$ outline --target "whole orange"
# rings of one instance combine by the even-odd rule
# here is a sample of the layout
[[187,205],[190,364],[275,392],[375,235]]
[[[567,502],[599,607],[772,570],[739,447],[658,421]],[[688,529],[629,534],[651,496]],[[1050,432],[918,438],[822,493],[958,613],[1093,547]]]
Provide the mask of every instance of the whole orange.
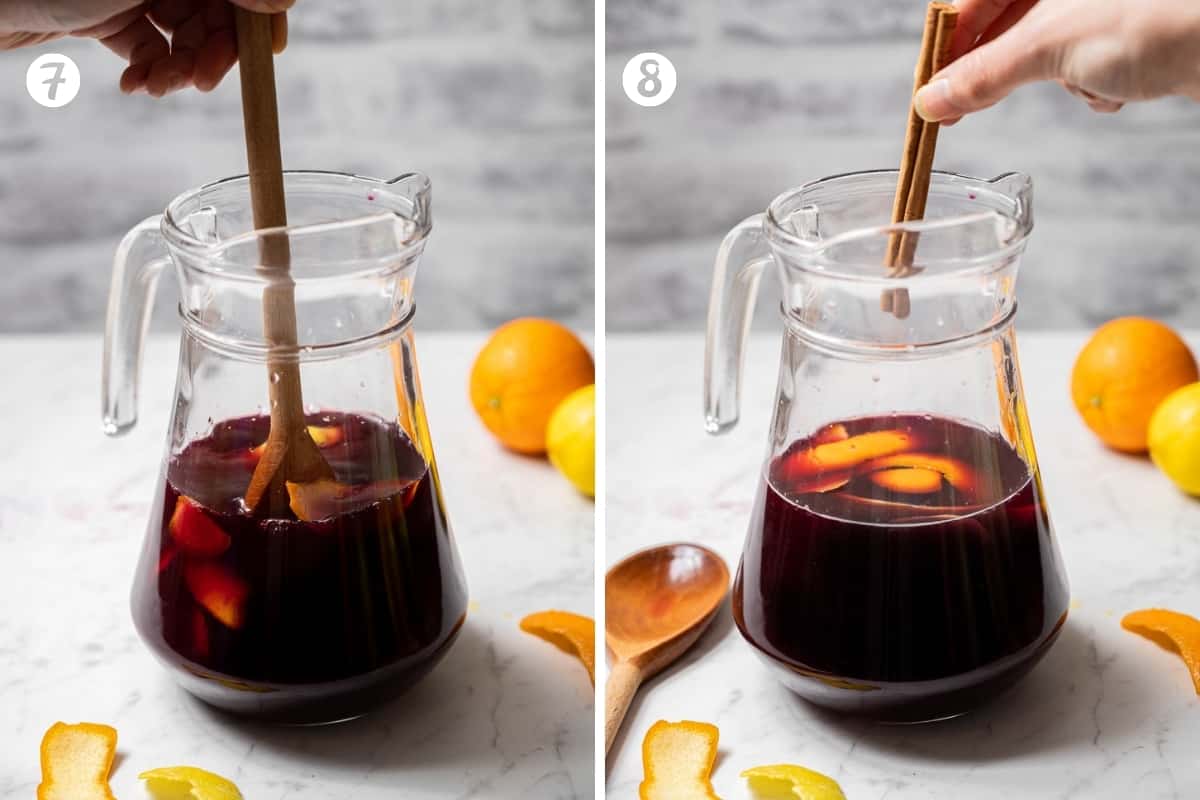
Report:
[[575,334],[560,324],[547,319],[521,318],[510,322],[497,329],[478,355],[471,370],[469,387],[472,404],[486,427],[508,448],[525,454],[540,454],[546,451],[546,428],[551,415],[560,402],[574,390],[594,382],[594,368],[591,355]]
[[1156,321],[1135,316],[1112,320],[1099,328],[1078,355],[1071,375],[1071,388],[1074,404],[1090,429],[1111,448],[1127,452],[1144,452],[1147,448],[1147,431],[1150,419],[1157,406],[1171,392],[1198,379],[1197,363],[1186,344],[1170,327]]

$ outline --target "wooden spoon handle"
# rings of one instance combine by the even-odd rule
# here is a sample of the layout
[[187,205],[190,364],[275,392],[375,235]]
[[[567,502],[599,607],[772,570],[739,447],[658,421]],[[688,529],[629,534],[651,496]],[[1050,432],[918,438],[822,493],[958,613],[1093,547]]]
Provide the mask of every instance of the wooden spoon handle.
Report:
[[641,684],[643,679],[640,669],[629,662],[622,661],[614,664],[609,674],[605,688],[605,750],[606,756],[611,747],[633,698]]
[[[266,280],[262,298],[264,337],[268,346],[267,359],[271,423],[267,450],[257,464],[244,500],[254,510],[270,489],[271,515],[284,513],[287,500],[284,480],[309,480],[333,474],[306,433],[299,365],[296,359],[298,343],[294,285],[290,272],[291,253],[287,232],[274,230],[259,236],[260,275]],[[260,230],[286,227],[287,219],[274,70],[272,16],[235,8],[243,114],[254,229]]]
[[235,11],[243,110],[255,229],[283,226],[287,224],[272,44],[272,24],[270,15],[253,12],[237,7]]

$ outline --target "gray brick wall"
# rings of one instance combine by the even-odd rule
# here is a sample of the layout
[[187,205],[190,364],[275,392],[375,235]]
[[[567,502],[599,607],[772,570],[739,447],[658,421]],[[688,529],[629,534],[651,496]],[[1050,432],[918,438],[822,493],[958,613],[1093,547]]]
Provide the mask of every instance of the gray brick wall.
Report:
[[[924,4],[915,0],[863,0],[854,4],[824,0],[607,0],[607,317],[609,330],[696,329],[703,326],[713,257],[722,235],[740,219],[762,209],[780,191],[810,179],[851,170],[894,166],[898,160]],[[1117,314],[1148,313],[1180,326],[1200,327],[1200,104],[1174,99],[1129,107],[1114,116],[1098,116],[1054,85],[1024,88],[1004,104],[941,132],[937,166],[984,177],[1015,169],[1031,173],[1035,182],[1036,228],[1020,278],[1021,322],[1032,329],[1090,326]],[[660,50],[674,62],[680,79],[674,97],[663,106],[646,110],[627,101],[619,79],[625,60],[643,50]],[[774,326],[777,303],[766,283],[757,324]]]
[[[487,328],[518,314],[542,314],[590,329],[593,313],[593,4],[588,0],[348,0],[302,0],[291,14],[290,49],[276,61],[285,167],[343,170],[386,177],[416,169],[432,176],[436,227],[418,279],[419,324],[423,330]],[[102,325],[112,253],[123,232],[186,188],[245,169],[236,74],[211,95],[187,93],[160,100],[120,96],[116,87],[122,64],[94,42],[69,41],[0,55],[0,331],[99,331]],[[24,93],[24,71],[38,52],[63,51],[78,62],[85,82],[77,99],[63,110],[42,109]],[[174,326],[174,284],[164,280],[154,320],[159,330]]]

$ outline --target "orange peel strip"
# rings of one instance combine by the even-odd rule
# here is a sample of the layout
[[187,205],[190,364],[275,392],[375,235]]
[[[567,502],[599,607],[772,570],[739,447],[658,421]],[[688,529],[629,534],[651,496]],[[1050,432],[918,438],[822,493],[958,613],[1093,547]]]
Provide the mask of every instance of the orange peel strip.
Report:
[[117,731],[110,726],[91,723],[66,724],[58,721],[44,735],[40,749],[42,780],[37,789],[37,800],[116,800],[107,781],[116,751]]
[[196,767],[186,766],[177,766],[153,769],[139,774],[138,778],[147,782],[147,788],[153,796],[167,798],[180,798],[182,786],[186,786],[189,796],[195,800],[243,800],[243,795],[234,783],[218,775]]
[[1190,673],[1196,693],[1200,696],[1200,620],[1185,614],[1165,609],[1148,609],[1129,613],[1120,621],[1123,628],[1151,640],[1162,647],[1181,656]]
[[303,483],[288,481],[284,483],[289,496],[289,505],[299,520],[306,522],[314,522],[327,514],[338,499],[344,497],[351,488],[333,479],[319,479],[319,480]]
[[797,765],[785,764],[777,764],[751,768],[741,772],[741,777],[746,778],[752,792],[757,796],[768,798],[798,798],[802,800],[847,800],[839,785],[832,779],[825,775]]
[[290,507],[299,520],[309,522],[323,521],[342,513],[388,499],[403,493],[402,501],[406,509],[411,502],[419,482],[397,479],[387,479],[359,485],[345,484],[333,479],[320,479],[313,481],[300,483],[289,481],[285,482]]
[[812,439],[813,444],[818,445],[827,444],[845,440],[849,438],[849,434],[845,426],[840,423],[833,423],[822,428]]
[[829,474],[790,480],[787,487],[790,491],[800,493],[824,493],[838,490],[848,484],[854,475],[849,471],[842,471]]
[[[338,426],[324,426],[308,425],[307,430],[311,438],[318,448],[329,447],[341,443],[344,439],[344,429]],[[266,447],[266,441],[250,449],[251,456],[256,460],[260,458]]]
[[344,432],[342,427],[336,426],[321,426],[309,425],[307,429],[311,438],[319,448],[329,447],[338,444],[344,440]]
[[195,600],[226,627],[239,630],[245,621],[245,606],[250,590],[246,582],[223,565],[215,562],[196,561],[186,564],[184,571],[185,584]]
[[929,453],[912,452],[883,456],[863,463],[860,469],[863,472],[908,468],[935,471],[941,473],[954,488],[961,492],[970,493],[977,489],[977,480],[974,470],[958,459]]
[[576,656],[585,667],[593,686],[595,682],[595,624],[592,618],[565,611],[549,610],[530,614],[521,620],[519,628],[551,643],[566,653]]
[[929,494],[939,491],[942,486],[944,475],[939,471],[916,467],[904,467],[893,469],[880,470],[871,473],[869,479],[878,486],[894,492],[909,494]]
[[670,722],[660,720],[650,727],[645,736],[642,747],[644,778],[639,787],[639,800],[719,800],[709,780],[716,759],[719,734],[718,728],[712,724],[692,721]]
[[790,476],[811,475],[851,469],[871,460],[913,449],[917,444],[916,436],[900,430],[884,430],[859,434],[845,439],[819,444],[794,454],[787,459],[787,468]]

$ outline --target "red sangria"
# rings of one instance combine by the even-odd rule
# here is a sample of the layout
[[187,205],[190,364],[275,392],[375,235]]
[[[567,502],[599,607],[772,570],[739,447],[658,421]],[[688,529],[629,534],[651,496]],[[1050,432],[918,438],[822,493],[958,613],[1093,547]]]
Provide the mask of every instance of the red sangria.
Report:
[[734,616],[741,631],[795,692],[824,707],[896,721],[920,721],[955,715],[1002,691],[1029,670],[1058,635],[1067,613],[1068,590],[1036,476],[1007,439],[963,421],[927,415],[894,415],[844,420],[796,442],[771,461],[754,510],[733,597]]
[[241,501],[271,424],[268,416],[245,417],[216,423],[209,435],[192,442],[170,459],[132,594],[136,628],[160,658],[180,672],[185,688],[210,703],[230,711],[290,722],[330,721],[355,716],[406,689],[433,667],[454,639],[466,615],[466,591],[433,471],[400,426],[366,415],[323,413],[308,417],[309,430],[335,474],[335,480],[289,485],[289,512],[268,519],[250,514]]

